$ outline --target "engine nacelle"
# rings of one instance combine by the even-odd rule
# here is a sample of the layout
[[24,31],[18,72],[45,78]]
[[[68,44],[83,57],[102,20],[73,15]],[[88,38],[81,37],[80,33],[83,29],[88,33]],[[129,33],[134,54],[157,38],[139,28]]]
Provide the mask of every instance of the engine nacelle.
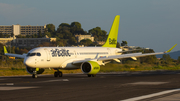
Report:
[[89,62],[85,62],[81,64],[81,69],[83,73],[88,74],[96,74],[100,71],[100,67],[98,63],[93,61],[87,61]]
[[42,74],[44,71],[45,70],[41,68],[39,69],[34,68],[26,66],[26,69],[28,73],[33,74],[33,71],[36,71],[37,74]]

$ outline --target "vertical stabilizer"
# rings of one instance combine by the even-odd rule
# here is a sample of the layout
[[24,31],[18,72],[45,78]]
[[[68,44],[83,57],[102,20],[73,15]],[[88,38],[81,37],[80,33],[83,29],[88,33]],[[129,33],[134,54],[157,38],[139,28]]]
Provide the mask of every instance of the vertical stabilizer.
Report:
[[119,23],[120,19],[120,15],[116,15],[115,17],[112,25],[107,39],[105,43],[102,47],[109,47],[116,48],[118,33]]
[[6,47],[4,45],[4,54],[8,53]]

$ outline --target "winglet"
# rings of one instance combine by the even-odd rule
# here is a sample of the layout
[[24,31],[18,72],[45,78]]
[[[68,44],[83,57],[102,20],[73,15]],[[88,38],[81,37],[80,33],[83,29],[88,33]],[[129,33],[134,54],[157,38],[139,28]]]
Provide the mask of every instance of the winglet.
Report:
[[6,47],[4,45],[4,54],[8,53]]
[[167,53],[171,51],[177,44],[174,45],[174,46],[164,53]]

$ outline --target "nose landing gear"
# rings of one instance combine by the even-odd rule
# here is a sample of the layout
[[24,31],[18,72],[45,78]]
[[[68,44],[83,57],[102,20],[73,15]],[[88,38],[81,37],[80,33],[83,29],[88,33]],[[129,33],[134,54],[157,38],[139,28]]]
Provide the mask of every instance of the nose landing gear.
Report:
[[32,78],[37,78],[37,72],[35,71],[33,71]]

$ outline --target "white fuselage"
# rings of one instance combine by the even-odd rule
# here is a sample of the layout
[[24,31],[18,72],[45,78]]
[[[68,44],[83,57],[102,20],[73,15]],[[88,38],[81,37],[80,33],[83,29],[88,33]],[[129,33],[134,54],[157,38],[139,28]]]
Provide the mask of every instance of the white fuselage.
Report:
[[35,68],[54,68],[71,69],[75,69],[80,68],[80,64],[78,65],[77,63],[76,65],[72,64],[73,61],[84,60],[93,59],[101,57],[107,57],[111,55],[118,55],[117,51],[122,51],[122,50],[118,48],[114,48],[96,47],[38,47],[40,48],[36,48],[29,51],[25,59],[24,60],[24,64],[27,66]]

